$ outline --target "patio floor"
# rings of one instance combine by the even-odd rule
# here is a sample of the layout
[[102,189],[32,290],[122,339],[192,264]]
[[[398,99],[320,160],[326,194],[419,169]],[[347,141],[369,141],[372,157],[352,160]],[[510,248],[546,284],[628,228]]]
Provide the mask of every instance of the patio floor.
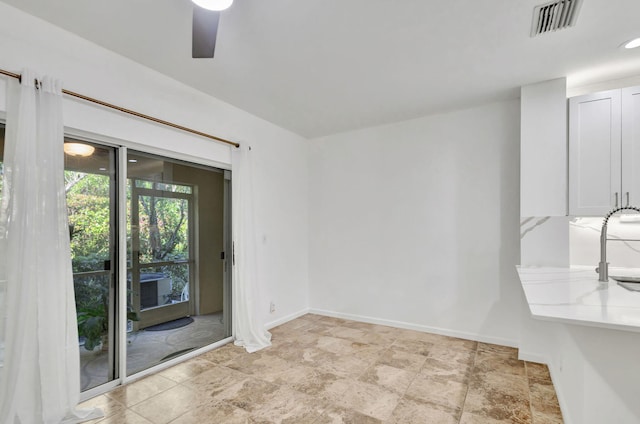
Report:
[[[225,327],[222,322],[222,313],[208,315],[192,316],[194,322],[183,327],[171,330],[157,331],[148,331],[142,330],[127,334],[127,374],[130,375],[151,367],[186,352],[208,345],[225,338]],[[108,382],[108,352],[97,348],[93,351],[88,351],[81,345],[80,350],[81,376],[81,391],[86,390]]]

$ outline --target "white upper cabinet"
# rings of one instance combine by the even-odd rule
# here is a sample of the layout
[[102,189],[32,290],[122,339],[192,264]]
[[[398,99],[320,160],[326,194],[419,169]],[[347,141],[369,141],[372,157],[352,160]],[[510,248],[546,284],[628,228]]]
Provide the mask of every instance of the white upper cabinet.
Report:
[[[638,170],[633,170],[632,159],[628,146],[623,153],[622,133],[622,113],[621,90],[611,90],[572,98],[569,101],[569,214],[576,216],[603,216],[614,207],[626,204],[628,190],[631,203],[635,199],[640,200],[640,180],[633,178],[632,174],[638,175]],[[625,126],[635,126],[635,133],[624,135],[631,138],[627,144],[635,146],[640,160],[640,135],[639,124],[630,124],[625,122]],[[635,113],[637,118],[640,113],[640,96],[635,96]],[[623,162],[623,156],[631,156]],[[636,160],[636,167],[640,165],[640,161]],[[631,101],[625,98],[625,105]],[[623,185],[623,175],[627,180]]]
[[622,180],[621,191],[623,194],[623,204],[627,206],[627,195],[629,198],[628,202],[630,206],[640,207],[640,86],[627,88],[621,90],[622,99],[622,129],[621,133],[622,143]]

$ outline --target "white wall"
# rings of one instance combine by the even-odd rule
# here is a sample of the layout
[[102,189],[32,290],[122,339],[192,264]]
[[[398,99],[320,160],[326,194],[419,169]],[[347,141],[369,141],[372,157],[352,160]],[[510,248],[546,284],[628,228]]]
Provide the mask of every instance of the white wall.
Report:
[[[264,236],[260,251],[261,255],[260,308],[266,321],[275,321],[308,308],[308,286],[307,159],[308,147],[305,139],[182,84],[7,5],[0,2],[0,68],[19,73],[24,67],[62,79],[64,88],[235,141],[252,144],[256,164],[255,189],[258,195],[255,201],[258,231]],[[132,117],[74,100],[65,99],[64,119],[68,129],[78,129],[101,137],[108,136],[116,143],[165,153],[169,156],[230,167],[230,148],[203,138],[138,120]],[[269,302],[272,298],[277,304],[276,312],[269,315]],[[0,98],[0,110],[4,103]]]
[[566,137],[567,125],[566,78],[561,78],[521,87],[521,153],[520,157],[521,175],[521,217],[565,216],[567,212],[567,154]]
[[519,258],[519,101],[506,101],[470,109],[312,140],[310,159],[310,301],[313,310],[512,345],[516,345],[521,290],[515,268]]

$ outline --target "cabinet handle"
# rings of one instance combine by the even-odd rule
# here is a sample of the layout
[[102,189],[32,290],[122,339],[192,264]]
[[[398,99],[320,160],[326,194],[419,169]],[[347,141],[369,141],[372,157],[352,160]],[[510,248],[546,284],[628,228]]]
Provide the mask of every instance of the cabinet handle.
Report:
[[614,208],[617,209],[618,207],[618,192],[615,192],[615,204]]
[[630,200],[630,196],[629,192],[626,192],[626,207],[629,207]]

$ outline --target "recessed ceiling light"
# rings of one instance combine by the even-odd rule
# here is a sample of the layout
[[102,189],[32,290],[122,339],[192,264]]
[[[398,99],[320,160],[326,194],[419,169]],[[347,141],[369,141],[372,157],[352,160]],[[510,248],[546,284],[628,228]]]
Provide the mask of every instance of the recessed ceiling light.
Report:
[[632,40],[627,42],[624,44],[624,48],[629,49],[640,47],[640,38],[636,38]]
[[94,147],[87,144],[81,143],[65,142],[63,148],[65,153],[71,156],[75,156],[86,157],[92,155],[96,149]]

